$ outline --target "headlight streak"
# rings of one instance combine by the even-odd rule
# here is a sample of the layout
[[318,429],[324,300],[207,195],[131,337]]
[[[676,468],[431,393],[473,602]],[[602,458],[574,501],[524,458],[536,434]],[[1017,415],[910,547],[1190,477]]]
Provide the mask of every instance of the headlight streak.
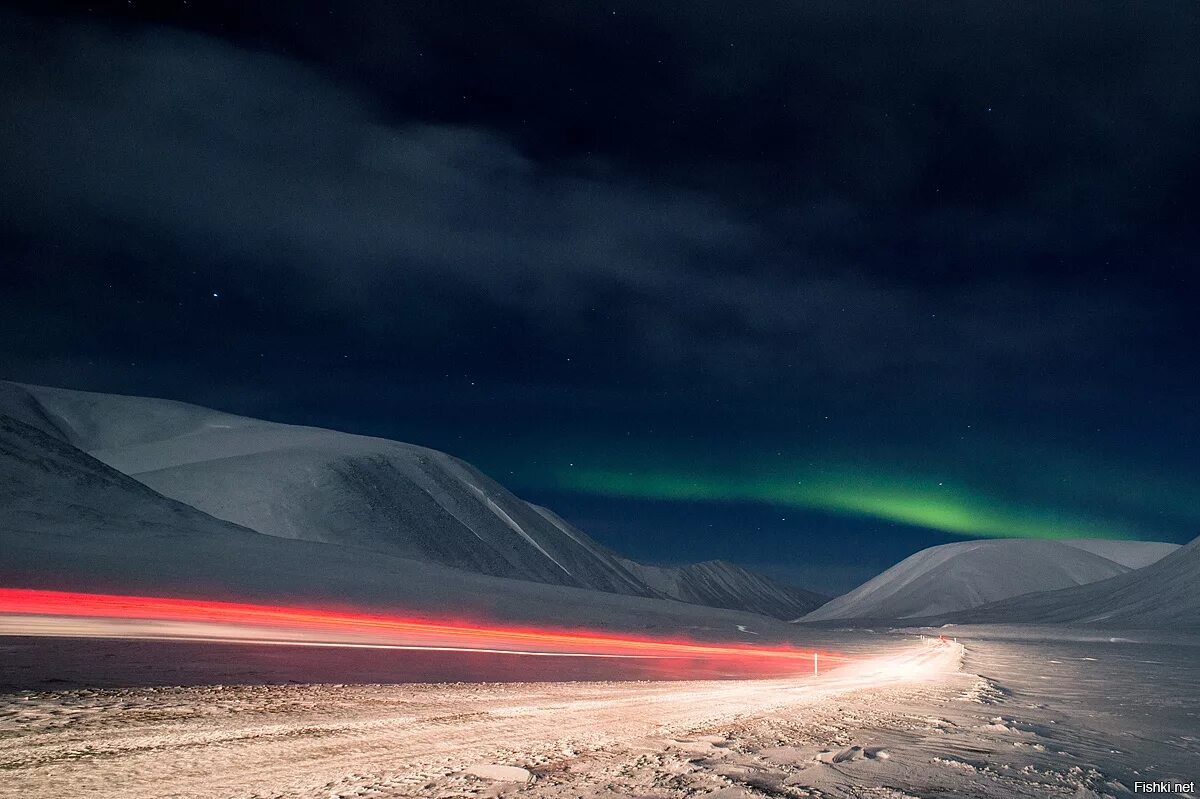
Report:
[[259,604],[165,597],[151,597],[23,589],[0,589],[0,632],[10,634],[189,640],[408,650],[423,650],[563,657],[660,659],[719,662],[750,674],[766,670],[811,675],[815,653],[823,670],[852,659],[840,654],[782,645],[744,645],[614,634],[596,631],[541,628],[399,616],[356,610]]

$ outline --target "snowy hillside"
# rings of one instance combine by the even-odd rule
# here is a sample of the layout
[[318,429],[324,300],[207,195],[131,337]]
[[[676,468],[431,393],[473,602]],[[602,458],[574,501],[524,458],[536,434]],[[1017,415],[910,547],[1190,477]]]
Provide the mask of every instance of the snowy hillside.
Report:
[[29,387],[29,394],[77,447],[155,490],[221,519],[273,536],[337,544],[499,576],[638,595],[652,593],[582,533],[570,534],[474,468],[444,453],[396,442],[318,429],[262,422],[175,402]]
[[658,567],[622,560],[623,565],[644,582],[661,594],[681,601],[717,607],[744,609],[781,619],[793,619],[818,607],[827,601],[827,597],[774,581],[730,563],[717,560],[676,567]]
[[1180,545],[1172,543],[1100,539],[1064,540],[1062,543],[1088,551],[1132,569],[1139,569],[1151,564],[1180,548]]
[[806,615],[799,621],[810,622],[843,619],[894,619],[936,615],[975,607],[1017,595],[1090,583],[1127,572],[1128,567],[1079,547],[1051,541],[1018,539],[991,539],[959,542],[929,548],[914,554],[861,586]]
[[224,521],[273,537],[319,542],[491,575],[637,596],[673,598],[717,607],[772,610],[775,616],[791,605],[806,610],[819,604],[804,592],[779,585],[738,568],[697,567],[680,590],[661,592],[614,554],[553,513],[523,501],[468,464],[442,452],[393,441],[240,417],[178,402],[0,383],[0,411],[36,426],[162,494]]
[[953,616],[956,622],[1015,622],[1104,624],[1110,627],[1178,627],[1194,629],[1200,626],[1200,537],[1150,565],[1100,582],[1009,599]]
[[748,627],[767,637],[787,635],[786,627],[757,615],[668,601],[488,576],[349,547],[266,536],[220,520],[159,494],[69,445],[52,422],[25,408],[26,422],[0,412],[0,586],[140,593],[229,599],[331,602],[440,615],[681,634],[705,638],[744,638],[738,627]]
[[[118,530],[133,538],[152,537],[165,541],[176,538],[253,538],[253,533],[219,521],[188,506],[160,496],[137,481],[115,471],[62,441],[49,423],[35,413],[27,415],[28,422],[0,413],[0,529],[5,537],[6,562],[21,545],[21,534],[83,545]],[[93,554],[102,559],[106,554],[98,548]]]

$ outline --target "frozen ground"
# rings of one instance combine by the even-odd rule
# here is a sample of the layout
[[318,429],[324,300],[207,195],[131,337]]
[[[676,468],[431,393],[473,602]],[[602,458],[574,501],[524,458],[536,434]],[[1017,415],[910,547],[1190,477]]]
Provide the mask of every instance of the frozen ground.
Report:
[[231,686],[18,692],[0,698],[0,795],[27,797],[117,796],[126,797],[344,797],[377,796],[683,797],[1130,796],[1137,779],[1192,781],[1200,771],[1197,736],[1200,695],[1195,642],[1171,644],[1089,632],[1085,641],[1009,628],[948,630],[966,646],[901,634],[833,633],[841,650],[875,656],[814,679],[678,682],[601,682]]

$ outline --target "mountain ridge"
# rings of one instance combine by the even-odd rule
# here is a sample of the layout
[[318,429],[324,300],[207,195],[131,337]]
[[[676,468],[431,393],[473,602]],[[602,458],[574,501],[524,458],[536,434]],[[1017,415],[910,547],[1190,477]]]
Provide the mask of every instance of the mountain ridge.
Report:
[[753,613],[700,606],[675,601],[503,578],[330,544],[269,536],[226,522],[160,494],[52,434],[0,412],[0,585],[6,587],[346,607],[460,620],[531,623],[692,637],[701,640],[745,640],[746,628],[772,640],[788,640],[788,625]]
[[470,464],[440,451],[385,439],[259,420],[174,401],[0,382],[0,409],[73,446],[157,492],[223,521],[269,536],[331,544],[494,576],[636,596],[698,602],[724,608],[768,608],[799,607],[801,592],[745,570],[725,574],[721,587],[665,594],[647,583],[627,562],[551,511],[523,501]]
[[679,566],[653,566],[622,559],[622,563],[632,572],[660,593],[677,600],[716,607],[737,607],[784,620],[795,618],[796,614],[810,612],[829,600],[827,596],[777,582],[727,561],[711,560]]

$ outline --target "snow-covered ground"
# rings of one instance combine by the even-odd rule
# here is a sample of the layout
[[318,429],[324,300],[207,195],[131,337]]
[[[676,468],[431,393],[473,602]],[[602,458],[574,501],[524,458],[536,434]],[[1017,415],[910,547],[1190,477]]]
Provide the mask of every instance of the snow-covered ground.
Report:
[[24,692],[0,697],[0,773],[11,796],[234,797],[433,797],[517,795],[535,797],[897,797],[929,796],[1052,797],[1132,796],[1136,780],[1194,780],[1200,771],[1196,642],[1181,644],[1101,634],[1069,641],[1054,633],[1033,641],[1025,629],[954,630],[960,643],[904,634],[824,633],[823,644],[870,657],[819,677],[748,681],[243,686]]

